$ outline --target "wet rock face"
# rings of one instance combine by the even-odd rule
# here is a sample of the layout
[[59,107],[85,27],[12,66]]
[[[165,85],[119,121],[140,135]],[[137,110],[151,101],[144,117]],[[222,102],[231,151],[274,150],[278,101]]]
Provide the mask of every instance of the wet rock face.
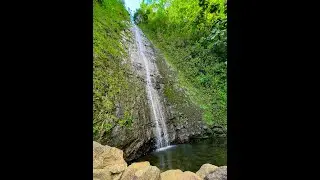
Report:
[[[202,115],[201,110],[191,103],[191,102],[186,95],[184,89],[177,86],[177,74],[173,73],[160,53],[146,38],[142,38],[145,45],[146,56],[152,65],[151,70],[152,77],[151,80],[154,87],[157,91],[162,103],[165,116],[169,139],[170,143],[183,143],[188,142],[190,138],[197,137],[201,136],[206,131],[202,128],[204,127],[204,123],[202,120]],[[169,90],[173,94],[166,94]],[[145,74],[145,72],[140,72],[137,74]]]
[[131,75],[129,76],[134,84],[135,82],[136,87],[128,87],[131,88],[135,88],[135,95],[128,94],[128,96],[122,98],[124,99],[122,104],[116,104],[115,114],[117,118],[121,119],[125,116],[123,111],[124,107],[130,107],[133,117],[132,124],[126,125],[117,124],[113,127],[111,129],[109,133],[104,135],[102,139],[99,142],[102,144],[107,144],[118,148],[123,150],[125,160],[129,162],[151,151],[155,148],[155,144],[156,140],[153,131],[154,125],[151,118],[147,95],[145,89],[146,83],[145,74],[145,68],[143,62],[139,57],[137,50],[137,45],[133,38],[134,38],[134,34],[131,30],[122,36],[127,40],[124,42],[128,48],[127,49],[129,57],[126,62],[131,65]]
[[155,138],[152,131],[153,124],[150,121],[149,115],[149,111],[146,106],[137,106],[141,108],[137,112],[137,116],[139,117],[139,121],[134,121],[130,128],[129,127],[118,125],[112,128],[111,132],[107,135],[102,143],[111,145],[123,150],[124,154],[125,161],[131,161],[151,151],[155,148]]
[[[157,91],[161,101],[165,117],[170,143],[185,143],[196,137],[200,137],[207,134],[207,132],[211,133],[211,129],[205,126],[204,122],[202,120],[202,112],[186,97],[184,90],[180,87],[176,87],[176,83],[177,75],[171,72],[169,67],[163,58],[161,58],[160,54],[142,34],[142,42],[145,47],[144,53],[149,62],[152,86]],[[119,124],[115,125],[107,135],[106,133],[99,142],[102,144],[107,144],[123,150],[125,160],[130,162],[146,154],[155,149],[156,139],[154,128],[155,130],[155,125],[152,119],[151,111],[149,107],[147,94],[146,91],[146,69],[143,61],[139,56],[137,45],[133,38],[135,37],[134,33],[130,31],[132,39],[127,39],[125,43],[128,47],[129,58],[125,61],[131,64],[132,71],[129,75],[138,79],[136,83],[139,88],[137,97],[126,97],[123,99],[133,99],[128,106],[133,107],[133,111],[134,120],[130,126],[123,126]],[[125,116],[123,110],[124,104],[116,104],[115,117],[122,118]],[[222,132],[219,128],[218,132]]]
[[170,68],[162,57],[158,55],[157,62],[161,75],[157,76],[156,82],[159,82],[160,86],[158,90],[160,95],[162,96],[163,104],[165,104],[164,108],[166,113],[167,121],[168,132],[170,139],[171,143],[182,143],[189,142],[190,138],[202,136],[206,130],[202,127],[206,126],[202,120],[202,114],[200,109],[195,105],[191,101],[186,95],[185,90],[178,86],[176,80],[177,75],[173,74]]

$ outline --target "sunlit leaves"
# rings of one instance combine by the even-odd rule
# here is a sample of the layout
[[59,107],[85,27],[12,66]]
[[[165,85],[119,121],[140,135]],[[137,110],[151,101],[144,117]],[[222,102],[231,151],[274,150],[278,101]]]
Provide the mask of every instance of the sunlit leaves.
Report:
[[[188,87],[189,93],[191,97],[204,111],[203,118],[210,123],[226,123],[226,74],[227,48],[226,13],[226,0],[162,0],[158,1],[154,0],[147,3],[142,3],[141,8],[135,16],[148,16],[137,23],[143,30],[153,41],[167,56],[167,60],[178,70],[180,79],[181,85]],[[172,96],[168,91],[168,95]]]

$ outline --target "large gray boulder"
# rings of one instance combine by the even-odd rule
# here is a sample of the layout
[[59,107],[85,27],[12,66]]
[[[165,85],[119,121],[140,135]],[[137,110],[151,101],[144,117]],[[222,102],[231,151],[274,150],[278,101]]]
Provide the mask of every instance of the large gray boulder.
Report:
[[127,164],[123,158],[123,151],[119,149],[112,147],[108,146],[104,146],[94,141],[93,142],[93,179],[96,180],[119,180],[122,174],[127,167]]
[[160,169],[155,166],[148,166],[146,167],[145,167],[137,171],[134,175],[133,179],[136,180],[160,180]]
[[188,171],[186,171],[184,172],[179,169],[175,169],[177,170],[168,170],[164,172],[163,172],[160,174],[161,178],[161,180],[201,180],[201,178],[199,176],[192,172]]
[[200,169],[195,173],[202,178],[202,179],[206,177],[204,176],[206,176],[212,172],[219,167],[216,166],[211,164],[203,164]]
[[227,166],[223,166],[216,168],[216,169],[205,177],[204,180],[227,180]]
[[132,163],[131,165],[128,166],[128,167],[124,172],[121,177],[121,180],[132,180],[134,177],[136,172],[143,169],[147,167],[150,167],[150,163],[147,161],[143,162]]

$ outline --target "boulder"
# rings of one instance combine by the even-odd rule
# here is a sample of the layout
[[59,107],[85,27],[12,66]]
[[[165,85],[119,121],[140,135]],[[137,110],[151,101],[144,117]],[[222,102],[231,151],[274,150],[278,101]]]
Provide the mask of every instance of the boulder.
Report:
[[155,166],[148,166],[146,167],[145,167],[141,169],[136,172],[133,179],[136,180],[160,180],[160,169]]
[[104,150],[104,146],[100,144],[97,142],[93,141],[93,158],[95,159],[99,156],[101,155],[99,154],[102,154]]
[[111,171],[113,173],[118,173],[124,170],[127,166],[127,164],[123,158],[123,151],[114,147],[107,146],[104,146],[96,142],[93,142],[93,168],[96,169],[107,169]]
[[176,169],[178,170],[168,170],[164,172],[163,172],[160,174],[161,178],[161,180],[175,180],[179,178],[180,178],[183,173],[180,169]]
[[111,173],[112,172],[102,169],[93,169],[93,180],[112,180]]
[[120,178],[122,174],[122,172],[118,173],[113,173],[111,172],[107,169],[93,169],[93,180],[120,180]]
[[178,180],[202,180],[202,178],[201,178],[196,174],[192,172],[188,171],[185,171],[182,175],[180,179]]
[[227,180],[227,166],[223,166],[216,168],[216,169],[205,177],[204,180]]
[[124,172],[120,173],[112,174],[112,180],[120,180],[123,173]]
[[201,180],[201,178],[199,176],[192,172],[188,171],[182,172],[182,171],[178,169],[176,170],[169,170],[164,172],[160,174],[161,178],[161,180]]
[[94,141],[93,142],[93,179],[98,180],[119,180],[123,172],[127,167],[127,163],[124,161],[123,156],[123,151],[113,147],[108,146],[104,146]]
[[210,164],[203,164],[200,169],[196,172],[197,175],[203,179],[206,176],[212,172],[217,168],[218,168],[217,166]]
[[132,180],[134,177],[136,172],[140,170],[150,166],[150,163],[147,161],[143,162],[132,163],[131,165],[128,166],[128,167],[124,172],[121,177],[121,180]]

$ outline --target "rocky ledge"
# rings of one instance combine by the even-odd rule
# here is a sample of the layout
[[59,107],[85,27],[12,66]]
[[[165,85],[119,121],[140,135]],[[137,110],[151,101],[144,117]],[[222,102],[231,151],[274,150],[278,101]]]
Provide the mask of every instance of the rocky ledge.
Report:
[[149,161],[132,163],[131,165],[127,166],[127,164],[123,157],[123,151],[114,147],[104,146],[94,141],[93,144],[93,180],[227,180],[227,166],[218,167],[214,165],[210,164],[205,164],[201,166],[199,170],[195,173],[188,171],[182,171],[178,169],[161,172],[160,169],[155,166],[150,165]]

